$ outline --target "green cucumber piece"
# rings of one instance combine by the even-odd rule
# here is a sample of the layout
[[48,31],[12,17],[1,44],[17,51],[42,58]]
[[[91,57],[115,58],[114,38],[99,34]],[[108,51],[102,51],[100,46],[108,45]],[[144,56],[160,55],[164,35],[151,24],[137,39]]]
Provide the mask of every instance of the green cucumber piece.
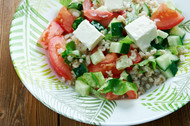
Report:
[[97,51],[90,56],[91,58],[92,63],[95,65],[96,65],[105,59],[105,57],[102,51],[100,50]]
[[177,73],[178,69],[175,63],[173,62],[172,62],[168,69],[166,71],[162,71],[162,72],[167,78],[171,78],[175,76]]
[[162,39],[166,39],[167,38],[169,34],[163,31],[159,30],[157,30],[158,36],[159,37],[164,38]]
[[170,35],[179,36],[183,39],[185,37],[186,33],[185,31],[178,26],[176,26],[172,28],[169,33]]
[[166,71],[170,65],[171,63],[170,56],[172,55],[168,53],[166,53],[161,56],[157,58],[156,57],[156,62],[160,69],[164,71]]
[[104,26],[97,21],[94,20],[90,23],[99,31],[101,31],[105,29]]
[[149,8],[147,4],[145,2],[143,6],[143,11],[145,11],[149,17],[151,17],[151,13]]
[[107,26],[110,28],[111,28],[111,24],[117,22],[122,22],[117,19],[118,18],[113,18],[109,25]]
[[82,2],[74,2],[70,4],[69,4],[67,8],[70,9],[75,9],[80,11],[84,9],[83,8]]
[[170,36],[167,38],[169,46],[174,46],[183,45],[183,42],[180,36]]
[[73,29],[76,30],[77,29],[79,25],[84,19],[83,17],[78,17],[80,18],[75,19],[72,25]]
[[86,97],[84,96],[89,96],[90,92],[90,86],[79,80],[76,80],[75,85],[75,91],[79,93],[81,96]]
[[111,34],[112,36],[117,38],[118,37],[122,37],[123,35],[123,31],[124,27],[122,22],[113,22],[115,23],[111,23]]
[[112,42],[110,46],[110,52],[122,54],[128,54],[130,49],[130,44],[117,42]]
[[129,82],[132,82],[132,78],[131,77],[127,72],[125,69],[121,74],[120,77],[121,80],[125,80]]
[[88,71],[87,67],[83,64],[82,64],[77,68],[73,69],[73,71],[77,77],[79,77],[83,75],[83,74],[88,72]]

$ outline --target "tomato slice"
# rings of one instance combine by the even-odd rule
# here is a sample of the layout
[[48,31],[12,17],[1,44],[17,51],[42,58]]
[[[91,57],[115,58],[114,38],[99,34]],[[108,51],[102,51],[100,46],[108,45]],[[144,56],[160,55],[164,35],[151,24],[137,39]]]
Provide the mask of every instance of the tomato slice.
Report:
[[123,71],[120,71],[116,69],[116,63],[118,56],[117,54],[113,53],[111,54],[107,54],[105,60],[100,63],[96,65],[92,64],[90,64],[88,68],[89,68],[89,72],[102,72],[102,74],[106,77],[109,75],[105,72],[107,71],[110,71],[111,70],[113,74],[114,79],[115,78],[118,78]]
[[84,11],[84,16],[86,16],[88,20],[89,18],[90,21],[94,20],[98,21],[102,20],[106,20],[110,18],[110,16],[111,18],[113,14],[112,13],[107,11],[93,10],[88,10]]
[[63,6],[61,10],[59,12],[57,16],[54,20],[68,33],[72,33],[74,31],[72,27],[72,25],[75,19],[71,13],[71,12],[67,10],[67,8]]
[[63,36],[57,36],[53,38],[52,38],[49,43],[49,47],[48,50],[50,58],[51,64],[52,62],[53,67],[57,73],[59,75],[63,77],[65,77],[65,79],[70,80],[72,80],[71,70],[68,65],[63,62],[64,59],[62,58],[60,54],[57,53],[57,50],[61,48],[64,50],[65,50],[66,41],[65,40]]
[[154,12],[151,18],[151,20],[155,21],[158,29],[162,30],[166,30],[170,29],[179,24],[184,20],[184,16],[181,14],[176,10],[171,9],[164,3],[162,3],[156,12]]
[[84,11],[89,10],[90,10],[93,5],[91,1],[92,0],[85,0],[83,3],[83,9]]
[[107,93],[106,92],[106,97],[105,98],[109,100],[114,100],[119,98],[121,96],[117,95],[116,95],[111,92]]
[[109,18],[108,18],[105,20],[98,21],[100,22],[100,23],[106,27],[108,27],[108,26],[113,19],[114,18],[116,18],[120,15],[117,13],[113,13],[113,15]]
[[51,23],[47,29],[45,30],[44,31],[41,36],[39,40],[38,41],[39,44],[45,49],[49,48],[48,47],[48,44],[49,42],[53,37],[62,35],[64,31],[60,26],[59,24],[54,21],[52,22]]
[[116,62],[116,61],[118,57],[118,55],[114,53],[110,54],[108,54],[104,57],[106,58],[100,63],[103,64],[107,64]]
[[136,58],[134,62],[133,60],[133,64],[136,64],[141,62],[142,60],[141,56],[140,55],[136,49],[135,50],[131,49],[128,54],[128,58],[129,57],[131,56],[131,52],[132,50],[135,51],[136,55]]
[[127,92],[126,93],[128,97],[128,99],[138,99],[138,95],[132,90],[131,90]]

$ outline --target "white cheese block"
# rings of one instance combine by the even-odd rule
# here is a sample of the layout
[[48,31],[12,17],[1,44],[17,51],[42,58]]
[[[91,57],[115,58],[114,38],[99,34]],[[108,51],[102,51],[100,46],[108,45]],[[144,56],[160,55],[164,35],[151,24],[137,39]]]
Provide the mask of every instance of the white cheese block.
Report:
[[84,20],[73,33],[90,51],[94,49],[99,42],[104,38],[104,35],[100,32],[92,25],[90,24],[88,20]]
[[125,29],[131,39],[133,39],[138,47],[143,51],[147,51],[147,48],[150,47],[151,41],[153,41],[157,36],[157,28],[156,23],[151,20],[145,16],[142,16],[132,22],[126,26],[125,25]]
[[124,10],[124,1],[122,0],[105,0],[105,6],[108,10],[109,11],[113,11],[111,12],[115,11],[119,11]]

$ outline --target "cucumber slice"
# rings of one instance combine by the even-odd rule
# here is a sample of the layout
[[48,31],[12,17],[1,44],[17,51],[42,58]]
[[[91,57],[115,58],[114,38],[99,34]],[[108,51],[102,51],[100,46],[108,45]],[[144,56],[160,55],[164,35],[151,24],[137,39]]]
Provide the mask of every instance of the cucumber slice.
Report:
[[88,71],[87,67],[83,64],[82,64],[77,68],[73,69],[73,71],[77,77],[79,77],[83,75],[83,74],[88,72]]
[[77,92],[82,96],[88,96],[90,93],[90,86],[79,80],[77,80],[75,84],[75,91]]
[[90,56],[91,58],[92,63],[95,65],[96,65],[105,59],[105,57],[102,51],[100,50],[97,51]]
[[156,62],[159,67],[161,70],[166,71],[170,65],[171,63],[170,56],[172,55],[168,53],[165,53],[165,54],[157,58],[156,57]]
[[183,42],[180,36],[170,36],[166,39],[168,39],[168,42],[169,46],[174,46],[183,45]]
[[124,54],[128,54],[128,53],[130,49],[130,44],[125,43],[113,42],[112,42],[110,46],[110,52]]
[[73,29],[76,30],[81,22],[85,19],[81,17],[80,17],[76,19],[75,19],[72,25]]
[[165,32],[160,30],[157,30],[158,36],[164,39],[168,37],[168,33]]
[[116,19],[118,18],[113,18],[109,25],[107,26],[110,28],[111,28],[111,24],[117,22],[122,22]]
[[121,80],[125,80],[129,82],[132,82],[132,78],[131,77],[127,72],[125,69],[121,74],[120,77]]
[[75,50],[71,52],[73,54],[70,54],[78,57],[80,57],[80,51],[79,50]]
[[180,59],[175,55],[171,55],[170,58],[170,60],[174,62],[178,62]]
[[[161,40],[157,39],[158,42],[156,43],[155,41],[152,41],[151,44],[152,47],[156,48],[158,51],[159,49],[164,49],[164,47],[160,44],[161,42],[158,41],[161,41]],[[157,43],[158,43],[158,44]]]
[[71,2],[73,3],[69,4],[67,8],[70,9],[75,9],[80,11],[84,9],[83,8],[82,2]]
[[167,52],[166,53],[162,55],[157,58],[156,57],[156,62],[159,67],[161,70],[165,71],[169,68],[172,63],[175,63],[179,61],[179,58],[176,56],[170,53],[172,52],[169,51]]
[[178,69],[175,63],[173,62],[172,62],[168,69],[166,71],[162,71],[164,75],[168,78],[174,77],[176,74],[178,70]]
[[90,23],[99,31],[100,31],[104,30],[104,26],[97,21],[94,20]]
[[145,2],[143,6],[143,11],[145,11],[149,17],[151,17],[151,13],[149,8],[147,4]]
[[123,31],[124,27],[122,22],[113,22],[115,23],[111,23],[111,34],[112,36],[117,38],[118,37],[122,37],[123,35]]
[[169,33],[171,35],[179,36],[183,39],[184,38],[186,34],[184,30],[177,26],[176,26],[172,28]]

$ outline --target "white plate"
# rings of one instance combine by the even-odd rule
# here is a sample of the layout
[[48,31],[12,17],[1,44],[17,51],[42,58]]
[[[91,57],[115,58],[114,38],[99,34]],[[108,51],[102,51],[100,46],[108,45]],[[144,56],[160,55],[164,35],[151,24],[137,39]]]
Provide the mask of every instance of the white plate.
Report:
[[[189,73],[190,65],[190,53],[186,55],[186,62],[180,63],[178,75],[174,78],[170,79],[162,85],[158,87],[155,87],[142,96],[137,100],[128,100],[110,101],[106,102],[90,96],[88,97],[79,97],[72,87],[68,87],[59,81],[59,79],[51,67],[50,63],[46,55],[46,51],[37,44],[37,41],[43,31],[55,17],[61,7],[62,7],[57,0],[23,0],[20,4],[14,17],[12,24],[10,35],[10,50],[15,69],[20,78],[29,91],[39,100],[45,105],[56,112],[72,119],[86,123],[108,125],[131,125],[145,123],[165,116],[179,109],[190,101],[190,83],[189,79],[190,71]],[[189,7],[190,1],[184,0],[174,0],[174,2],[180,10],[182,10],[183,14],[186,18],[186,21],[190,19]],[[190,38],[189,32],[184,40],[188,43]],[[186,29],[190,28],[190,22],[186,28]]]

